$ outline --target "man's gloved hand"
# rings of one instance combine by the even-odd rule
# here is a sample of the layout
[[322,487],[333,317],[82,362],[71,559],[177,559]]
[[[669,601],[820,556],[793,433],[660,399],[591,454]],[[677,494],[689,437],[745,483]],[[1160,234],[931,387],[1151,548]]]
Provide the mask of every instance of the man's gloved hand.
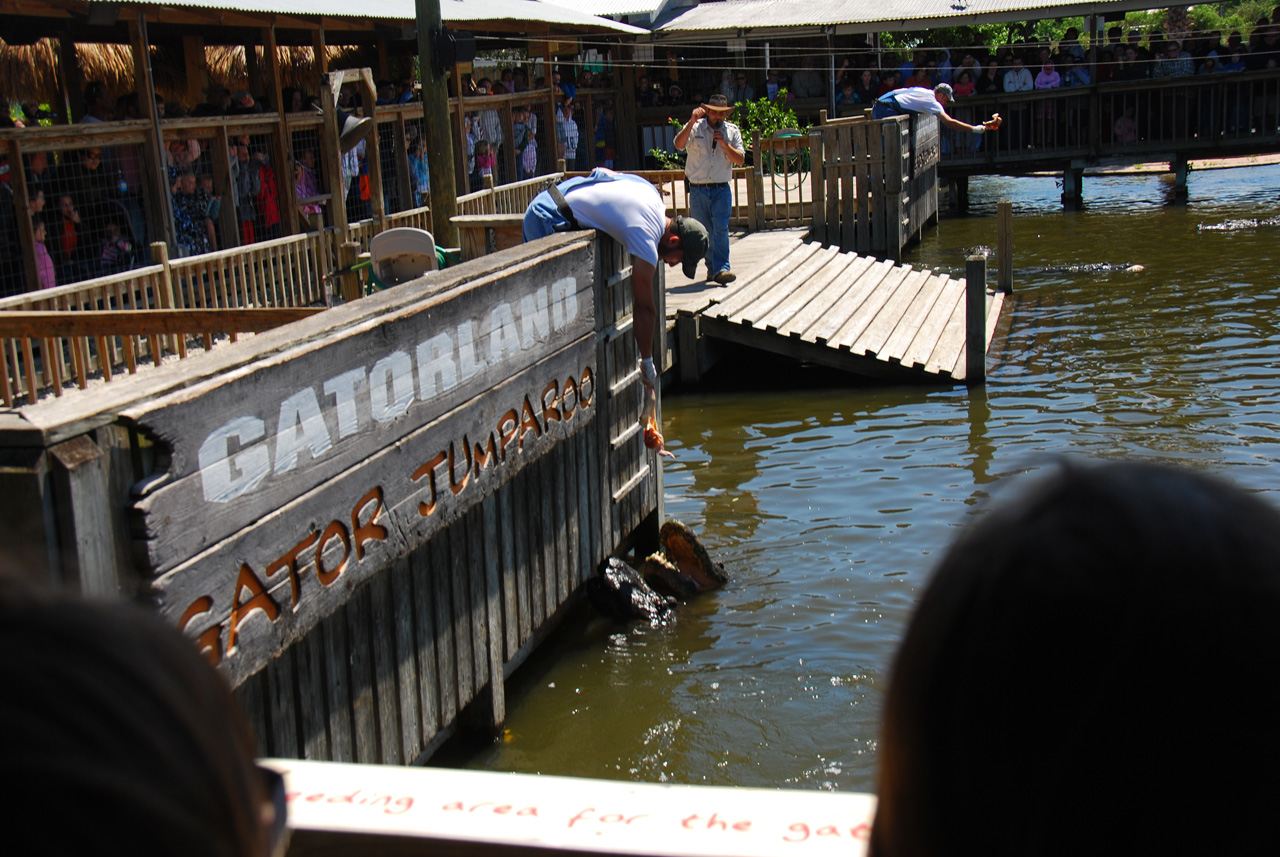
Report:
[[640,366],[643,383],[647,386],[651,388],[655,387],[657,379],[657,374],[653,359],[653,357],[641,359]]

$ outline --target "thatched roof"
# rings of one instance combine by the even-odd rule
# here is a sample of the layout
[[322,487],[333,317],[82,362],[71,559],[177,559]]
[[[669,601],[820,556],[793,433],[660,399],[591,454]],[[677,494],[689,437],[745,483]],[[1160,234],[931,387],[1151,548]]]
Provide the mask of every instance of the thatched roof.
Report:
[[[57,77],[61,60],[58,42],[53,39],[42,39],[31,45],[9,46],[0,39],[0,98],[25,103],[56,103],[58,99]],[[135,90],[134,64],[130,46],[115,44],[76,44],[76,55],[81,77],[84,81],[102,81],[112,93],[119,95]],[[249,85],[244,47],[216,46],[205,49],[206,64],[211,81],[235,90]],[[280,47],[281,86],[298,86],[309,92],[317,79],[313,50],[309,47]],[[181,101],[186,91],[185,68],[182,56],[172,57],[152,46],[152,67],[157,90],[165,98]],[[328,65],[334,69],[369,63],[358,48],[337,46],[327,48]]]

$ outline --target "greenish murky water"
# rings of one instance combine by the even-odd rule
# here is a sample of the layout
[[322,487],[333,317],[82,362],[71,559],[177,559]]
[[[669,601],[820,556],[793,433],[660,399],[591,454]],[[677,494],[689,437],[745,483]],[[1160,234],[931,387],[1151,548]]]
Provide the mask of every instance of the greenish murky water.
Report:
[[[972,184],[973,216],[944,221],[908,261],[962,272],[967,248],[995,244],[995,201],[1014,200],[1016,293],[991,353],[986,389],[854,388],[812,373],[774,375],[766,391],[725,388],[664,396],[665,434],[678,459],[665,465],[667,514],[694,527],[735,576],[732,585],[687,607],[678,624],[664,629],[618,627],[582,611],[509,683],[507,740],[449,763],[484,769],[664,782],[873,791],[881,703],[892,653],[936,558],[988,495],[1061,457],[1156,459],[1211,470],[1259,492],[1280,490],[1280,225],[1237,223],[1233,229],[1203,228],[1280,216],[1280,166],[1193,173],[1190,204],[1174,207],[1167,177],[1086,178],[1087,211],[1063,213],[1054,179],[982,179]],[[1084,274],[1036,273],[1034,269],[1099,262],[1141,263],[1142,273]]]

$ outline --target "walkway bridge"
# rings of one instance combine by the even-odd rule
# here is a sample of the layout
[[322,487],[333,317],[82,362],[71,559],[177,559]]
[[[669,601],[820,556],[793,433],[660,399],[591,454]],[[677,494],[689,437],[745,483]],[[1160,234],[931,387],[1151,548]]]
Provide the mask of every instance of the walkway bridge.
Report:
[[1184,193],[1189,159],[1229,157],[1280,152],[1280,72],[1274,69],[1247,73],[1214,74],[962,98],[949,107],[951,115],[974,124],[997,112],[1006,120],[998,133],[979,136],[944,130],[941,176],[959,180],[961,208],[967,203],[967,176],[986,174],[1017,175],[1047,171],[1064,173],[1064,204],[1080,204],[1080,176],[1085,167],[1168,161]]
[[[727,346],[740,346],[838,370],[860,377],[902,383],[978,383],[985,377],[984,358],[1001,316],[1005,294],[986,289],[984,264],[970,294],[965,280],[808,241],[806,229],[750,234],[734,242],[731,255],[739,279],[728,289],[668,274],[667,315],[675,374],[681,381],[695,381],[729,353]],[[971,355],[968,343],[978,346]]]

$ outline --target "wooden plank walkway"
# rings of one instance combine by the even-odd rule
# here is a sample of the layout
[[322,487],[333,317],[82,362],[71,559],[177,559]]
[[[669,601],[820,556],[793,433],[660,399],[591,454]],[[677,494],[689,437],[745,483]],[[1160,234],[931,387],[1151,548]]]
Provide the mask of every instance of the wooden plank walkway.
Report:
[[[699,336],[730,342],[869,377],[922,382],[964,382],[966,371],[965,281],[945,275],[805,242],[805,229],[750,233],[732,242],[731,257],[738,280],[727,287],[684,278],[678,268],[667,270],[666,306],[668,330],[680,315],[697,315]],[[1006,296],[988,291],[986,301],[986,344],[989,348]]]

